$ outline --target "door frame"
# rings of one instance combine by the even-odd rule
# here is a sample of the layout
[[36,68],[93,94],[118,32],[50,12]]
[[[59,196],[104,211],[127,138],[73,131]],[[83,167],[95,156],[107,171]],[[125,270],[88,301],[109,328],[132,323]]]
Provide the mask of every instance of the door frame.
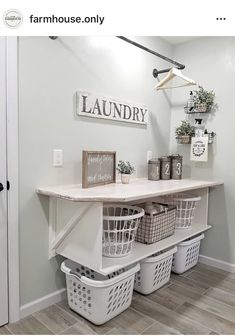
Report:
[[6,100],[6,40],[0,36],[0,51],[1,55],[0,60],[0,71],[1,75],[0,92],[1,99],[0,102],[0,112],[1,140],[0,152],[1,168],[1,172],[0,181],[2,184],[4,189],[1,192],[1,208],[2,220],[0,230],[1,262],[0,290],[1,292],[0,297],[1,301],[0,308],[0,326],[7,323],[9,318],[8,309],[8,243],[7,210],[7,144],[7,127],[6,129],[7,122],[6,109],[7,111]]
[[14,36],[12,37],[5,37],[6,41],[6,84],[7,128],[7,179],[10,183],[10,187],[7,198],[8,204],[8,281],[9,321],[12,323],[18,321],[20,317],[20,306],[19,283],[19,195],[18,197],[19,189],[19,167],[18,150],[19,146],[18,129],[19,125],[18,120],[18,38]]

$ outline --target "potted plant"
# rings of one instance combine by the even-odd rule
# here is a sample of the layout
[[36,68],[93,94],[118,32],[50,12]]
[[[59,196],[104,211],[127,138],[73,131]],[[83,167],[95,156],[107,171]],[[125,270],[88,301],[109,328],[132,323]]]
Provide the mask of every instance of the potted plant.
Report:
[[130,163],[129,161],[125,162],[121,160],[118,163],[117,170],[121,175],[121,180],[123,184],[128,184],[130,180],[130,176],[133,172],[134,174],[135,169]]
[[206,112],[210,112],[212,109],[217,107],[217,106],[214,101],[215,101],[215,94],[213,91],[209,91],[205,90],[202,86],[199,86],[199,90],[194,90],[194,94],[193,97],[195,109],[193,110],[196,112],[201,112],[199,113]]
[[181,125],[178,127],[177,127],[175,132],[176,136],[177,142],[181,144],[187,144],[191,143],[191,137],[194,136],[195,131],[194,127],[190,125],[191,124],[186,121],[181,121]]

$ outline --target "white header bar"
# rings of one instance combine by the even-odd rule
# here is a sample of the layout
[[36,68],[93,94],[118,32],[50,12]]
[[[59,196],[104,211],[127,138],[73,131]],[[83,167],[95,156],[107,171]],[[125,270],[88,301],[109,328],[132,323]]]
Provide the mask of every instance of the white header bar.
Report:
[[233,36],[235,33],[235,6],[233,0],[198,0],[194,1],[186,0],[117,0],[72,0],[64,1],[56,0],[40,1],[36,2],[32,0],[1,0],[0,7],[0,35],[13,36],[41,36],[45,35],[56,36],[108,35],[171,36]]

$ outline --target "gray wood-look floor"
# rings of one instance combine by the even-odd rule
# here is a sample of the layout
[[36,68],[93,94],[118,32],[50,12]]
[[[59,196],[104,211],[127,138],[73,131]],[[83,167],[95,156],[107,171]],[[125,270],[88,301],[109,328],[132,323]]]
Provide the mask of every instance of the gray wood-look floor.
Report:
[[132,304],[130,308],[112,320],[101,326],[96,326],[81,317],[69,309],[66,301],[61,302],[41,311],[27,317],[14,324],[8,324],[0,329],[0,334],[60,334],[64,335],[69,334],[75,334],[79,335],[86,334],[180,334],[235,334],[235,275],[221,270],[200,264],[199,264],[191,270],[180,276],[172,274],[170,282],[162,288],[155,292],[147,296],[143,296],[134,292]]

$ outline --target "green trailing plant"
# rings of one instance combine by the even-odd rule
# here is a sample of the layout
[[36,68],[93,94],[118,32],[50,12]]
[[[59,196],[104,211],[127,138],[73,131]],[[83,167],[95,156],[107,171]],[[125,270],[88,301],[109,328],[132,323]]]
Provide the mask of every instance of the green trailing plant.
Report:
[[194,104],[206,104],[208,110],[210,110],[217,107],[217,104],[215,104],[215,94],[213,90],[212,91],[208,91],[206,90],[201,86],[200,85],[198,90],[194,90],[194,95],[193,100],[194,98]]
[[116,168],[119,173],[122,174],[131,174],[135,172],[135,170],[134,166],[131,165],[129,161],[125,162],[121,160],[118,163],[117,168]]
[[176,137],[187,135],[192,136],[194,135],[195,131],[194,127],[189,124],[191,123],[188,123],[188,122],[184,120],[185,121],[181,121],[181,125],[178,127],[177,127],[175,131]]

